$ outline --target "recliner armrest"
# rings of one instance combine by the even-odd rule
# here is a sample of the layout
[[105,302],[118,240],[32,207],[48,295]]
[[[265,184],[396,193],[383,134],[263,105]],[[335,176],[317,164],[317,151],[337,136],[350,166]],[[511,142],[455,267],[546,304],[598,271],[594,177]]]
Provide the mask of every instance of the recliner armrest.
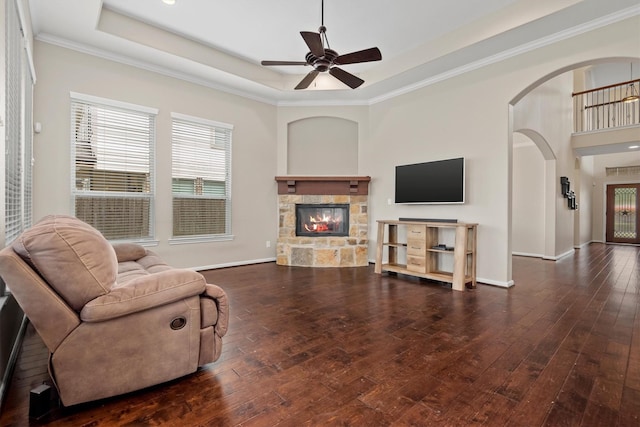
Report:
[[83,321],[90,322],[100,322],[170,303],[188,297],[199,295],[205,290],[206,283],[204,277],[195,271],[183,269],[172,269],[131,280],[121,287],[114,287],[109,293],[96,298],[89,302],[82,308],[80,316]]
[[126,242],[120,243],[113,243],[112,246],[114,249],[118,262],[134,261],[139,259],[147,255],[147,250],[142,246],[138,244],[134,243]]
[[217,285],[210,284],[206,284],[206,289],[202,297],[207,297],[213,299],[216,303],[218,314],[217,312],[218,317],[215,326],[216,333],[221,337],[225,335],[228,329],[229,315],[229,303],[225,291]]

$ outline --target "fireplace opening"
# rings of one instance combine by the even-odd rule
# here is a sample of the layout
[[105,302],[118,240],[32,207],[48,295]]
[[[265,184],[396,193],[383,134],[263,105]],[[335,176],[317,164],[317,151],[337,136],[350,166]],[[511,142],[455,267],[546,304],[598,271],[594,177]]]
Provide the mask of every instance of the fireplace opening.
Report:
[[296,236],[349,236],[349,204],[296,204]]

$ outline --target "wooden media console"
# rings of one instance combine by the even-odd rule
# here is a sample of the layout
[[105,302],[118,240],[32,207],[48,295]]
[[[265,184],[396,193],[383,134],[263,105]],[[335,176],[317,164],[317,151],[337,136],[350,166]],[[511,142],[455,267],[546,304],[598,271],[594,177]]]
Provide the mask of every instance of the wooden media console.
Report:
[[[473,223],[449,222],[432,222],[389,220],[378,220],[377,250],[376,255],[375,272],[379,274],[385,271],[415,276],[443,282],[451,283],[452,289],[460,291],[476,287],[476,246],[477,224]],[[443,235],[448,229],[455,233],[453,246],[448,246],[440,242],[447,239]],[[445,270],[440,267],[445,260],[441,258],[452,258],[452,270]],[[388,248],[387,262],[383,263],[384,247]],[[405,238],[400,238],[399,227],[404,227]],[[398,262],[400,258],[406,258],[406,264]]]

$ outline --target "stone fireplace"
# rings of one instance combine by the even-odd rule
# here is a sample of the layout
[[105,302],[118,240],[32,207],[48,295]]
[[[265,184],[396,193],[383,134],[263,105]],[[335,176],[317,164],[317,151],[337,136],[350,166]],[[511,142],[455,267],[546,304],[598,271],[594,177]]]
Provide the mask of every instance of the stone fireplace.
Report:
[[324,267],[351,267],[368,265],[368,188],[370,177],[344,177],[324,176],[320,177],[302,176],[275,177],[278,185],[279,226],[277,245],[277,264],[293,266]]

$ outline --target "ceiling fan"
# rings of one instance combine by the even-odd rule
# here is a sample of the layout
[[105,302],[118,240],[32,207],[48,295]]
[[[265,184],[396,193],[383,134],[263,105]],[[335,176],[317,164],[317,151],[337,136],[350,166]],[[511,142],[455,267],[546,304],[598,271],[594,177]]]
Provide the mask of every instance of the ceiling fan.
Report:
[[305,89],[313,82],[319,73],[328,71],[331,75],[353,89],[357,88],[364,83],[364,80],[336,66],[342,65],[366,62],[377,61],[382,59],[380,50],[376,47],[341,55],[336,51],[330,48],[324,24],[324,0],[322,0],[321,25],[317,33],[305,31],[301,31],[300,33],[310,51],[305,55],[305,61],[261,61],[261,65],[266,66],[297,65],[312,66],[314,69],[307,74],[295,88],[296,90]]

